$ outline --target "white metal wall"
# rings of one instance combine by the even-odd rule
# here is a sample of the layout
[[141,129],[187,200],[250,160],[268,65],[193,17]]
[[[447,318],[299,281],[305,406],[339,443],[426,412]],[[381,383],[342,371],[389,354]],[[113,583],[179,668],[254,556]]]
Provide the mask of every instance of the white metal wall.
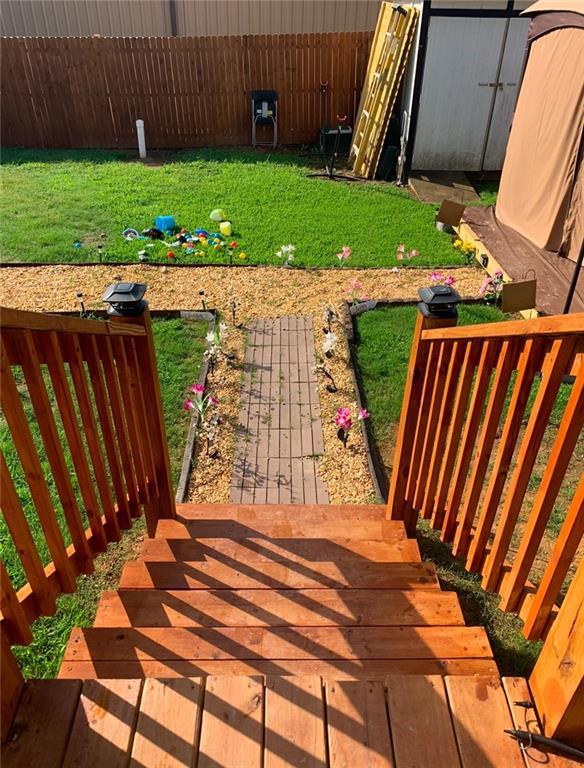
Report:
[[[381,0],[175,0],[177,35],[203,36],[216,35],[309,33],[374,30]],[[83,36],[97,34],[105,36],[168,36],[172,34],[170,4],[169,0],[1,0],[1,34],[7,36]]]
[[[199,35],[264,34],[357,31],[369,31],[375,28],[380,0],[175,0],[177,34],[195,36]],[[0,0],[0,31],[3,36],[82,36],[98,34],[105,36],[168,36],[172,34],[170,0]],[[472,8],[505,9],[507,0],[432,0],[432,8]],[[523,8],[532,0],[515,0],[515,7]]]

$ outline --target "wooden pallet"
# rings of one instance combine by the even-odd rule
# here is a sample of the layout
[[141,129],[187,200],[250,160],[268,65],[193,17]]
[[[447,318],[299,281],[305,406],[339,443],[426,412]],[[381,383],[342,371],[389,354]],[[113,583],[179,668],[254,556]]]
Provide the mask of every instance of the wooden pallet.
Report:
[[378,768],[539,768],[569,768],[575,764],[533,747],[523,751],[503,730],[515,727],[537,732],[541,729],[535,711],[516,704],[532,697],[525,679],[490,676],[391,675],[376,681],[327,681],[316,675],[297,677],[267,677],[257,675],[162,679],[38,680],[27,683],[2,759],[3,768],[97,766],[143,768],[257,768],[339,768],[348,766]]
[[382,2],[373,43],[351,150],[351,156],[354,160],[353,170],[356,175],[374,179],[388,129],[389,120],[393,110],[411,46],[417,21],[418,11],[415,7],[395,5],[388,2]]

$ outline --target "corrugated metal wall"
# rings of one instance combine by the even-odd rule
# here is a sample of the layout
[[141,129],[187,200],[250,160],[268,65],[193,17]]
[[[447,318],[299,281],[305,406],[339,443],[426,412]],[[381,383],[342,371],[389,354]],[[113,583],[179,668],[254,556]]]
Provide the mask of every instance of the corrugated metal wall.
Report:
[[[192,36],[337,32],[348,31],[369,31],[375,28],[380,0],[175,0],[176,34]],[[169,36],[173,34],[171,10],[172,0],[1,0],[0,28],[2,36],[84,36],[98,34],[105,36]]]

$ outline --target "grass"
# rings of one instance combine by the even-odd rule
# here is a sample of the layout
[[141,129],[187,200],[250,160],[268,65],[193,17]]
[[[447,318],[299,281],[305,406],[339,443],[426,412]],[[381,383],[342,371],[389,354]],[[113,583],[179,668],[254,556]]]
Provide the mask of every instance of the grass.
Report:
[[488,206],[496,204],[497,195],[500,181],[486,181],[475,183],[474,185],[480,199],[480,205]]
[[[33,641],[31,645],[13,649],[26,677],[53,677],[57,675],[63,651],[72,627],[91,625],[102,591],[115,588],[124,562],[131,558],[145,530],[144,520],[140,517],[130,531],[124,533],[120,542],[110,544],[107,550],[96,559],[94,575],[78,577],[76,593],[59,597],[55,616],[39,618],[33,625]],[[177,481],[190,419],[182,407],[185,389],[198,378],[208,324],[177,319],[154,319],[153,330],[160,376],[163,404],[174,485]],[[38,549],[44,565],[50,560],[45,541],[8,431],[3,424],[0,441]],[[26,581],[17,555],[3,520],[0,520],[0,531],[3,559],[14,585],[18,588]],[[40,452],[59,523],[69,545],[70,540],[46,459],[41,447]],[[23,387],[25,409],[32,415],[31,406]]]
[[[395,436],[400,415],[416,312],[415,306],[378,308],[357,318],[357,360],[362,378],[366,405],[371,415],[369,426],[388,474],[391,470]],[[467,623],[485,625],[501,673],[525,675],[529,672],[537,656],[539,645],[527,642],[520,632],[522,622],[511,614],[505,614],[498,609],[499,596],[482,591],[479,577],[465,572],[462,562],[452,559],[450,547],[441,543],[438,536],[423,520],[418,527],[418,537],[423,557],[436,563],[442,585],[458,593]],[[539,553],[530,577],[537,582],[541,574],[551,547],[559,531],[577,484],[584,457],[584,439],[580,439],[561,488]],[[531,508],[572,387],[562,383],[550,420],[550,424],[537,457],[530,486],[526,495],[517,535]],[[506,317],[496,308],[478,304],[459,307],[459,325],[501,321]],[[537,381],[533,388],[524,421],[528,416],[538,385]],[[514,538],[511,550],[516,548],[518,539]]]
[[[0,213],[3,223],[0,235],[0,254],[4,262],[72,263],[98,260],[97,243],[103,243],[104,261],[136,262],[144,240],[126,242],[120,233],[128,226],[141,230],[153,225],[156,214],[173,214],[179,227],[213,229],[208,213],[220,206],[232,221],[239,252],[247,254],[246,263],[279,264],[275,254],[282,244],[293,243],[296,247],[296,265],[308,267],[339,266],[335,254],[346,244],[354,251],[348,267],[394,266],[396,246],[402,243],[421,252],[412,265],[433,266],[465,263],[461,254],[452,247],[450,236],[437,231],[433,223],[436,206],[412,199],[406,192],[390,184],[332,182],[306,176],[314,167],[314,159],[290,153],[269,153],[250,150],[204,150],[161,155],[165,163],[155,166],[135,162],[133,153],[106,151],[5,150],[0,174],[5,192],[0,199]],[[180,252],[176,261],[194,263],[229,261],[219,254],[197,259]],[[148,250],[151,260],[167,261],[168,247],[160,243]],[[78,239],[84,244],[80,249],[72,246]]]

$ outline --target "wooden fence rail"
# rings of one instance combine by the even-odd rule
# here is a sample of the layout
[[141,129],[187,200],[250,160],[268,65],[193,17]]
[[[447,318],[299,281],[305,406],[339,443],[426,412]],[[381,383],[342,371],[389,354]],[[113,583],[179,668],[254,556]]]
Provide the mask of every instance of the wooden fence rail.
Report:
[[321,82],[329,82],[327,123],[334,126],[337,114],[348,115],[350,123],[355,119],[368,59],[373,32],[210,37],[96,38],[2,38],[1,60],[2,110],[0,120],[3,145],[47,148],[127,148],[136,146],[135,120],[143,118],[149,148],[174,148],[249,144],[251,140],[251,118],[250,91],[257,89],[275,89],[279,94],[279,139],[284,145],[316,142],[321,122]]
[[[404,520],[410,533],[414,532],[419,514],[452,545],[453,555],[465,560],[467,570],[482,574],[483,588],[500,593],[502,610],[517,612],[525,621],[524,632],[529,639],[542,638],[554,615],[554,606],[584,534],[584,479],[577,487],[539,585],[534,587],[529,578],[558,494],[584,425],[584,314],[464,327],[451,327],[456,321],[429,320],[418,314],[389,493],[388,517]],[[546,460],[546,467],[529,513],[522,516],[525,495],[562,382],[569,373],[576,375]]]
[[[0,505],[13,552],[11,574],[0,562],[3,685],[5,669],[16,690],[21,678],[10,651],[10,645],[31,643],[30,625],[38,616],[54,614],[58,594],[75,591],[77,575],[92,572],[94,558],[121,535],[144,510],[151,535],[159,518],[176,515],[148,308],[139,318],[113,318],[107,322],[43,315],[9,309],[1,309],[0,372],[1,403],[10,442],[4,441],[6,453],[0,452]],[[2,690],[2,711],[4,723],[14,692],[10,684]],[[21,499],[29,494],[32,503],[25,506]],[[22,566],[22,577],[18,583],[17,562]],[[9,557],[8,545],[3,557]]]

